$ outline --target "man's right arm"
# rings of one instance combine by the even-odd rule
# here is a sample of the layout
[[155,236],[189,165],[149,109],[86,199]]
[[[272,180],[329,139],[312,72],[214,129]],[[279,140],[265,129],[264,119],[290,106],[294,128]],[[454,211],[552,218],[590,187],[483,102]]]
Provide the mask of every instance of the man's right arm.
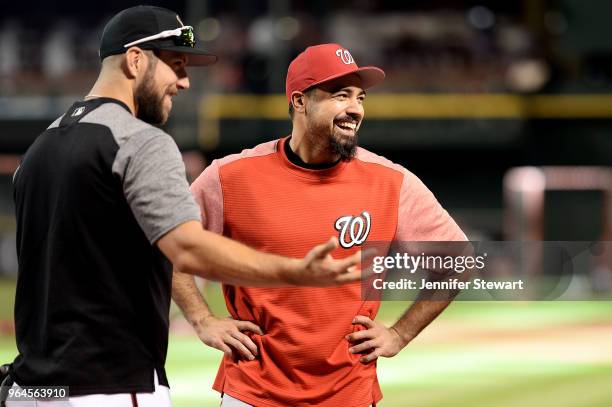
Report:
[[335,237],[323,244],[316,246],[302,259],[291,258],[260,252],[240,243],[208,231],[204,230],[200,222],[194,221],[187,221],[175,227],[158,240],[157,245],[178,270],[184,273],[196,275],[209,280],[222,281],[229,284],[261,287],[294,285],[303,286],[328,286],[342,284],[359,280],[360,272],[356,267],[360,260],[361,252],[337,261],[331,257],[331,252],[339,246]]
[[316,247],[303,259],[294,259],[258,252],[244,245],[203,229],[201,222],[200,210],[189,191],[184,166],[177,146],[169,136],[159,130],[147,128],[135,134],[122,144],[113,163],[113,172],[122,182],[123,192],[135,218],[151,244],[155,244],[180,271],[209,279],[233,284],[257,286],[303,285],[326,286],[359,280],[359,272],[348,270],[359,262],[359,254],[340,260],[333,260],[330,254],[338,245],[334,238],[322,245]]
[[214,315],[196,285],[194,277],[174,269],[172,284],[172,297],[183,312],[184,316],[196,332],[201,341],[209,346],[220,350],[230,357],[251,360],[255,359],[258,354],[257,345],[243,332],[250,331],[259,335],[264,335],[259,326],[249,321],[235,320],[229,317],[223,318]]

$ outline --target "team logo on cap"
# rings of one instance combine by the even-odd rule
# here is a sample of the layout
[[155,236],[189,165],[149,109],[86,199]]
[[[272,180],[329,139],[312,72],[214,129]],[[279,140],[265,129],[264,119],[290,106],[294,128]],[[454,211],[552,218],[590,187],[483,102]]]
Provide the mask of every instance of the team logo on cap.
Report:
[[345,49],[337,49],[335,53],[342,61],[343,63],[347,65],[355,63],[353,58],[349,51]]
[[335,223],[335,228],[339,233],[339,242],[342,247],[347,249],[355,245],[361,245],[366,239],[369,234],[371,226],[371,216],[367,211],[363,211],[361,215],[357,216],[348,215],[338,218]]

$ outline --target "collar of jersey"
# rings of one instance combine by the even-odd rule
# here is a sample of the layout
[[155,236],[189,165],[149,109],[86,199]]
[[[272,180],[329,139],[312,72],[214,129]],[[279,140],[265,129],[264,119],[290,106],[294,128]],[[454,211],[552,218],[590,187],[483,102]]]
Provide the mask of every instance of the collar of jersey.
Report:
[[131,111],[127,105],[123,102],[117,99],[108,97],[98,97],[96,98],[95,98],[83,101],[84,104],[99,106],[105,103],[113,103],[117,104],[122,107],[131,114]]
[[315,169],[307,168],[294,164],[287,156],[284,150],[285,144],[289,140],[290,136],[280,139],[277,145],[277,153],[281,160],[284,167],[296,175],[307,178],[313,179],[317,179],[333,177],[342,172],[348,163],[349,162],[341,161],[331,167],[322,169]]

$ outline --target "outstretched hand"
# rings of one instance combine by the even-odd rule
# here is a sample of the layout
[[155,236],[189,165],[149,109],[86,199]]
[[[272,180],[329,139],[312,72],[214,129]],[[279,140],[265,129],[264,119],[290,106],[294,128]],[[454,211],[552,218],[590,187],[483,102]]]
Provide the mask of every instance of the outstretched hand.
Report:
[[339,244],[336,237],[332,237],[325,243],[314,247],[301,261],[301,267],[302,271],[293,276],[291,281],[293,284],[307,286],[329,286],[343,284],[358,281],[361,276],[361,272],[357,266],[361,261],[361,250],[352,255],[342,259],[336,260],[331,256],[331,252],[337,248]]

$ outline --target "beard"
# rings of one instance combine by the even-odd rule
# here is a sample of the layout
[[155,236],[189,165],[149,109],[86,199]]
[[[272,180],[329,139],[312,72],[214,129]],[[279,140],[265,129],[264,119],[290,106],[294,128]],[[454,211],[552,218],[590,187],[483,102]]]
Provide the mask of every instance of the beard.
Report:
[[164,125],[168,117],[163,108],[163,100],[164,94],[160,94],[155,90],[154,67],[152,63],[148,69],[140,86],[136,89],[135,96],[136,105],[138,106],[138,112],[137,117],[147,123],[154,125]]
[[[352,137],[345,137],[335,132],[335,128],[330,129],[328,123],[310,119],[307,123],[307,128],[306,135],[312,140],[312,144],[318,149],[325,151],[331,152],[335,155],[338,155],[340,160],[347,162],[351,160],[356,156],[358,143],[358,134],[357,129]],[[345,118],[336,118],[333,122],[340,121]]]
[[358,136],[356,132],[355,135],[351,138],[344,139],[333,134],[329,140],[329,147],[334,153],[339,155],[341,161],[348,162],[356,156],[358,143]]

